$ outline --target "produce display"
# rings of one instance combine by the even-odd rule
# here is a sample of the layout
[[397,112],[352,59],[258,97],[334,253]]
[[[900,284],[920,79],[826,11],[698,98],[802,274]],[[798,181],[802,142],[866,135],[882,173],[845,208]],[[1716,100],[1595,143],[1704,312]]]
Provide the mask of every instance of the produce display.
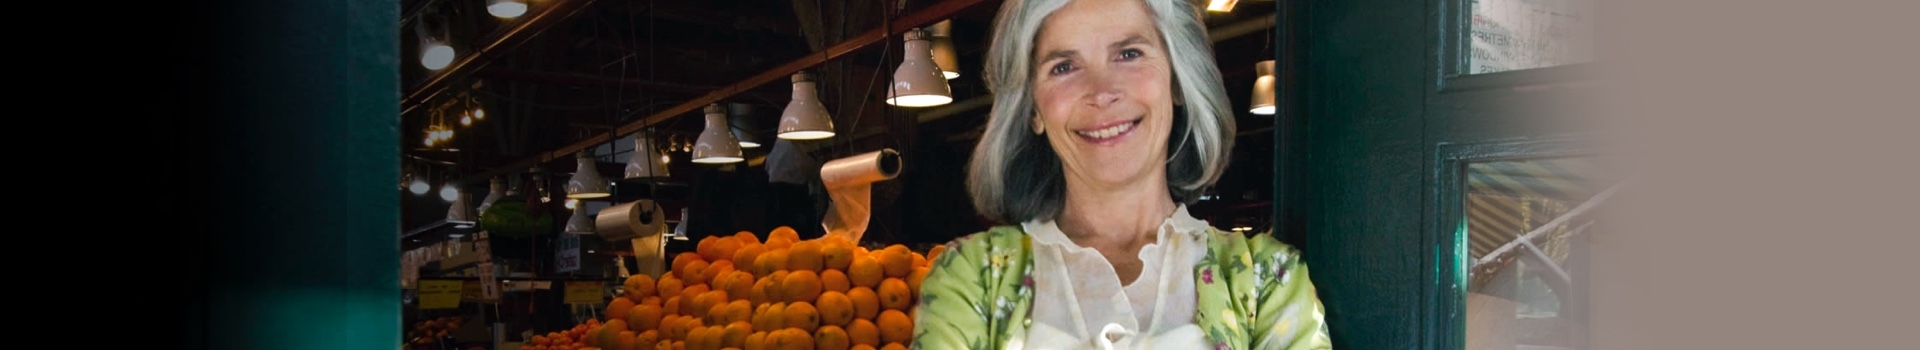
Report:
[[416,322],[407,333],[406,338],[409,344],[415,346],[422,346],[437,345],[452,332],[460,327],[464,321],[464,317],[455,316],[446,318],[445,316]]
[[698,241],[695,251],[673,256],[670,269],[658,281],[644,274],[625,279],[622,294],[609,302],[602,319],[591,320],[566,331],[534,336],[523,349],[683,350],[760,349],[870,350],[907,349],[913,332],[912,311],[931,258],[939,256],[942,246],[922,254],[898,244],[872,251],[837,235],[802,241],[791,228],[779,227],[768,233],[764,241],[749,231],[721,237],[709,236]]

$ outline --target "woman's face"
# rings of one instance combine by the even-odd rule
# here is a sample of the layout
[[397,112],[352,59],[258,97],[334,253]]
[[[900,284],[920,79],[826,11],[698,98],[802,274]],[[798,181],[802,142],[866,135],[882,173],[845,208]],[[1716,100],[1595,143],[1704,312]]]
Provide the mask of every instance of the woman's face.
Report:
[[1034,56],[1034,95],[1038,112],[1035,122],[1061,159],[1070,188],[1114,188],[1143,181],[1164,180],[1167,138],[1171,129],[1173,106],[1170,63],[1166,48],[1145,4],[1138,0],[1074,0],[1045,19],[1038,34]]

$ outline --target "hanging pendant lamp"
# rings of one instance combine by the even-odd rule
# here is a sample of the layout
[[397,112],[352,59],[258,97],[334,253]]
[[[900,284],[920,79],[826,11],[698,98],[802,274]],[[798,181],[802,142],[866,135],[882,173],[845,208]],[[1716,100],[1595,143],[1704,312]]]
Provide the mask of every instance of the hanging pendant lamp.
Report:
[[598,173],[596,162],[591,155],[591,150],[580,151],[576,157],[577,169],[566,185],[567,198],[580,199],[602,198],[610,195],[610,184]]
[[951,92],[945,77],[933,61],[930,41],[927,32],[916,28],[908,31],[905,35],[905,48],[902,62],[894,74],[893,81],[886,102],[891,105],[906,107],[926,107],[944,105],[952,102]]
[[944,20],[932,26],[930,32],[931,36],[933,61],[943,74],[945,78],[951,80],[961,76],[956,50],[951,35],[951,20]]
[[488,208],[507,195],[507,187],[505,183],[501,178],[495,177],[490,180],[489,188],[490,188],[488,195],[481,201],[477,210],[478,213],[485,213]]
[[449,223],[454,223],[456,228],[467,228],[472,226],[477,220],[478,215],[475,212],[470,200],[470,195],[465,191],[454,190],[456,191],[455,199],[450,207],[445,221]]
[[591,217],[587,213],[587,209],[583,203],[572,210],[572,214],[564,228],[564,232],[572,234],[595,234],[594,225]]
[[658,148],[651,143],[651,138],[642,134],[635,137],[635,148],[625,168],[624,178],[628,179],[645,178],[664,178],[670,176],[663,156],[658,152]]
[[799,140],[811,140],[828,138],[835,135],[831,117],[824,105],[818,100],[814,73],[803,71],[792,75],[792,99],[783,111],[776,135],[779,139]]
[[693,162],[707,164],[719,164],[740,162],[744,159],[737,139],[733,136],[730,128],[727,123],[726,109],[718,104],[711,104],[705,108],[705,128],[693,149]]
[[488,13],[499,18],[517,18],[527,13],[528,5],[520,0],[489,0],[486,8]]
[[1254,85],[1250,105],[1250,112],[1257,115],[1272,115],[1276,113],[1275,98],[1275,91],[1274,60],[1267,60],[1256,63],[1256,73],[1258,77]]

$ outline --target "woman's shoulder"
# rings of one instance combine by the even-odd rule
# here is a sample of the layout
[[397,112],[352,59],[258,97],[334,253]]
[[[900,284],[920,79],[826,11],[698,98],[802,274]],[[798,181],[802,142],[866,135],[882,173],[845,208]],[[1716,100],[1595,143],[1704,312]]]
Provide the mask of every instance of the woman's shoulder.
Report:
[[1295,247],[1274,238],[1271,232],[1264,232],[1250,235],[1209,227],[1208,242],[1209,249],[1217,253],[1239,253],[1244,252],[1255,257],[1263,257],[1282,260],[1291,260],[1299,255],[1300,251]]

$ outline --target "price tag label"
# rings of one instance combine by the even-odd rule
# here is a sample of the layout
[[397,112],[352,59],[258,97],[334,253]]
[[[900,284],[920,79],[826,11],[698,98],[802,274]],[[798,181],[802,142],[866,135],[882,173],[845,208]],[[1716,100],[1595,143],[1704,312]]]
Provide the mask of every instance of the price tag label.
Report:
[[585,281],[570,281],[565,284],[565,303],[582,303],[597,304],[602,302],[605,291],[605,286],[603,282]]
[[494,264],[489,262],[478,264],[480,279],[481,299],[488,301],[495,301],[499,300],[501,296],[500,283],[496,280]]
[[417,292],[420,309],[443,309],[456,308],[460,305],[464,285],[463,281],[455,280],[420,280]]
[[580,239],[580,235],[572,234],[559,234],[555,241],[555,272],[562,273],[577,271],[581,268]]

